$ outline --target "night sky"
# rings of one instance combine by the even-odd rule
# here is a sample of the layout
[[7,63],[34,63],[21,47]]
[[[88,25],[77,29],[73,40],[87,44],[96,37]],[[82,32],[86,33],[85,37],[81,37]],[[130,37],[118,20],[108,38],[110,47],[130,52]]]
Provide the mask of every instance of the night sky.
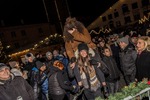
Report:
[[[8,25],[8,26],[12,26],[15,25],[20,24],[20,20],[23,19],[25,24],[31,24],[38,23],[47,22],[46,16],[42,0],[0,0],[0,20],[4,20],[4,23]],[[72,17],[76,17],[77,19],[81,21],[86,25],[90,24],[96,18],[112,5],[114,3],[119,0],[66,0],[68,4],[70,13]]]

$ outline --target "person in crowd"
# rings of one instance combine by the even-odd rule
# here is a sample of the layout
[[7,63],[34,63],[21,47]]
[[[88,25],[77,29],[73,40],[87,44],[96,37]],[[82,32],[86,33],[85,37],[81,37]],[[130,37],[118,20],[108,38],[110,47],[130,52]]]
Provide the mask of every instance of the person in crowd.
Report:
[[40,73],[39,75],[39,71],[36,65],[36,61],[37,61],[32,53],[28,53],[25,55],[25,59],[27,60],[26,64],[24,68],[24,71],[27,71],[28,79],[27,80],[31,86],[34,90],[34,97],[38,100],[40,99],[40,88],[38,84]]
[[107,45],[104,39],[101,39],[98,43],[98,47],[97,45],[99,53],[101,57],[102,59],[103,57],[103,56],[102,52],[103,48]]
[[21,69],[19,65],[19,62],[15,61],[10,61],[9,64],[11,68],[10,72],[11,71],[15,76],[23,76],[22,70]]
[[59,54],[63,55],[62,63],[64,64],[64,69],[67,73],[67,68],[69,63],[69,59],[66,52],[65,48],[60,51],[61,53]]
[[109,94],[113,94],[117,92],[119,88],[119,84],[120,74],[119,70],[117,66],[117,64],[115,60],[112,56],[112,52],[111,52],[110,48],[106,47],[104,47],[102,52],[104,55],[103,59],[102,59],[107,66],[109,70],[109,74],[105,76],[108,89],[109,93]]
[[[28,53],[25,55],[25,60],[26,60],[25,65],[23,70],[24,72],[27,72],[28,78],[31,78],[29,77],[30,76],[30,72],[32,70],[32,68],[34,68],[36,65],[35,65],[36,60],[34,56],[32,53]],[[28,80],[28,79],[27,80]],[[29,81],[28,82],[29,82]]]
[[37,52],[39,53],[35,53],[35,57],[37,61],[39,61],[44,62],[45,60],[44,55],[43,57],[42,51]]
[[[76,61],[75,52],[77,52],[77,50],[78,44],[82,43],[82,42],[87,44],[89,48],[92,48],[95,52],[96,53],[95,57],[98,59],[100,59],[100,56],[98,52],[97,45],[96,47],[95,43],[92,42],[90,34],[83,24],[75,18],[68,17],[66,20],[64,27],[64,31],[63,33],[65,44],[65,46],[66,52],[69,58],[70,63],[69,65],[72,69],[74,72],[74,69]],[[81,78],[79,77],[76,78],[79,79],[81,82]],[[80,81],[79,83],[78,83],[80,87],[81,85]],[[77,74],[78,73],[73,73],[76,74]],[[78,75],[74,75],[76,76]]]
[[90,54],[89,53],[89,47],[84,43],[80,43],[78,46],[78,54],[76,55],[77,61],[76,66],[78,67],[74,67],[79,69],[79,74],[77,75],[80,75],[81,79],[82,86],[84,87],[84,94],[87,100],[95,100],[96,97],[102,97],[103,99],[103,94],[101,92],[101,88],[104,86],[106,86],[105,78],[103,72],[98,68],[100,65],[101,64],[97,61],[93,59],[92,58]]
[[46,64],[40,61],[38,61],[37,60],[36,65],[39,71],[40,76],[39,77],[38,85],[40,86],[40,90],[42,94],[42,100],[49,100],[48,89],[48,78],[50,74],[49,68],[47,71],[47,67]]
[[3,63],[0,63],[0,100],[37,100],[35,99],[33,94],[34,94],[32,87],[28,84],[28,82],[21,77],[19,76],[13,76],[15,75],[11,74],[10,69],[8,66]]
[[130,83],[135,81],[136,67],[135,63],[137,55],[137,53],[134,47],[132,47],[134,46],[129,44],[129,39],[126,37],[121,37],[123,38],[119,38],[118,41],[119,45],[121,49],[119,56],[120,58],[121,69],[122,69],[125,80],[127,85],[131,84]]
[[[114,34],[112,39],[108,40],[112,42],[110,45],[111,51],[112,51],[112,55],[115,60],[117,64],[117,66],[119,69],[121,71],[120,65],[120,61],[119,58],[120,60],[119,55],[120,47],[117,42],[117,41],[119,37],[119,35],[118,34]],[[123,72],[121,72],[121,73],[122,73]]]
[[60,55],[60,51],[58,49],[54,49],[53,52],[53,56],[54,62],[56,60],[63,61],[64,57],[61,53]]
[[148,78],[146,79],[150,80],[150,37],[146,36],[141,36],[140,38],[139,36],[137,43],[137,47],[138,55],[136,61],[136,69],[137,67],[136,76],[136,81],[142,81],[143,78]]
[[46,53],[46,63],[48,67],[51,67],[52,66],[54,61],[53,56],[53,54],[49,51],[47,52]]
[[63,35],[65,38],[64,37],[65,44],[65,48],[70,61],[72,62],[72,65],[70,66],[74,67],[75,65],[74,61],[75,62],[76,61],[75,54],[74,54],[77,50],[77,48],[78,44],[83,42],[87,44],[88,46],[89,47],[93,49],[96,49],[96,45],[92,42],[91,37],[88,31],[82,23],[76,20],[76,18],[74,18],[68,17],[66,20],[64,27],[64,30]]
[[79,90],[78,89],[76,86],[74,86],[71,84],[70,83],[68,80],[69,79],[65,79],[63,71],[64,67],[63,63],[61,61],[57,60],[55,62],[54,60],[53,67],[54,67],[51,72],[49,79],[49,93],[51,98],[52,96],[52,100],[65,100],[66,95],[66,91],[71,91],[75,93]]

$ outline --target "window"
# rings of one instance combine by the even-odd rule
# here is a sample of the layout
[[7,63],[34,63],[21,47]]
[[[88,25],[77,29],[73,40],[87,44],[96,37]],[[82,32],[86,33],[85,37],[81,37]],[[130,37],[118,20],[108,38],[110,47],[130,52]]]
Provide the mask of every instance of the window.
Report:
[[120,21],[116,21],[116,27],[117,27],[121,26],[121,22]]
[[140,14],[135,14],[137,15],[133,15],[134,17],[135,22],[136,21],[140,19]]
[[11,37],[16,37],[16,32],[14,31],[11,32]]
[[142,0],[142,4],[143,8],[144,6],[148,6],[149,4],[149,0]]
[[119,17],[119,13],[118,12],[114,12],[114,17],[116,17],[114,18]]
[[133,3],[132,4],[132,9],[134,9],[138,8],[138,6],[137,2]]
[[20,48],[20,44],[18,43],[16,43],[14,44],[15,48]]
[[146,16],[148,16],[148,14],[150,11],[150,10],[147,10],[143,11],[143,14]]
[[0,38],[3,38],[4,37],[4,33],[2,32],[0,32]]
[[127,4],[123,4],[122,6],[122,10],[124,14],[125,13],[129,12],[128,5]]
[[102,18],[103,22],[107,21],[106,20],[106,17],[104,15]]
[[38,32],[41,34],[44,34],[44,32],[42,28],[38,28]]
[[25,30],[21,30],[21,34],[22,36],[26,36],[26,31]]
[[131,20],[130,16],[124,17],[125,20],[125,24],[132,22],[131,21]]
[[108,17],[109,20],[112,19],[112,14],[109,14]]
[[109,21],[109,26],[110,28],[114,28],[114,22],[113,21]]

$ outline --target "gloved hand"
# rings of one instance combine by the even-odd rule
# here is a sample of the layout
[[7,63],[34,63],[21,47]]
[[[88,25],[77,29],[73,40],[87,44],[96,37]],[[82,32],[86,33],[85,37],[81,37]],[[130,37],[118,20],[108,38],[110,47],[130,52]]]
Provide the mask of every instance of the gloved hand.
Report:
[[107,86],[102,87],[104,88],[104,94],[107,98],[109,96]]
[[71,86],[72,85],[71,82],[67,81],[64,81],[64,84],[68,86]]
[[92,59],[92,60],[89,61],[91,65],[98,65],[98,61]]
[[74,88],[72,92],[74,93],[78,93],[80,91],[80,87],[75,85],[73,85],[73,89]]

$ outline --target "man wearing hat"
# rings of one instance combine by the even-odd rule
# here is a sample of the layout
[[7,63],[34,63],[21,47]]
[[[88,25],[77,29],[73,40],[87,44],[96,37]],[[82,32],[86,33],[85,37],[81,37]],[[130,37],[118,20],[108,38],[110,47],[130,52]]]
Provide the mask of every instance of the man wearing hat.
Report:
[[137,53],[134,47],[132,47],[134,46],[130,44],[129,41],[128,37],[123,37],[118,39],[118,43],[121,49],[120,53],[119,53],[121,68],[123,72],[126,83],[128,85],[132,82],[134,82],[135,78],[136,69],[135,62],[137,55]]
[[49,100],[48,95],[48,78],[49,70],[47,70],[47,68],[45,64],[46,63],[44,63],[40,61],[36,61],[36,66],[39,71],[39,76],[40,76],[39,78],[39,82],[38,83],[40,87],[39,87],[41,91],[42,95],[42,100]]
[[26,80],[25,80],[21,77],[17,76],[17,77],[12,74],[11,75],[10,68],[8,66],[3,63],[0,63],[0,100],[34,100],[33,91],[32,87],[28,84]]

